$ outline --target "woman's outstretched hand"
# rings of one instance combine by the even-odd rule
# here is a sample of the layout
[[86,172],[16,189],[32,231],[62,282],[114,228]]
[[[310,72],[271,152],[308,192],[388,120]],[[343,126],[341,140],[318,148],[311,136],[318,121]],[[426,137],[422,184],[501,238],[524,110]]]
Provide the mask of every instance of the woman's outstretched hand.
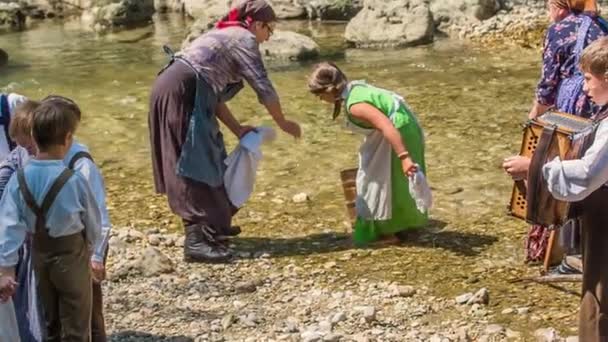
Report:
[[299,124],[294,121],[288,120],[283,120],[279,125],[279,126],[285,133],[289,134],[295,138],[300,138],[301,136],[301,129]]

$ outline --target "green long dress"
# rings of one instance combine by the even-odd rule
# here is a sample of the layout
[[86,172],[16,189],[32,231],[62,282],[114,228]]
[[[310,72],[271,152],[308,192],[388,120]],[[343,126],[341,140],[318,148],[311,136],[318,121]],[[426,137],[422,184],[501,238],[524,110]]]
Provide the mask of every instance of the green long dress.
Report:
[[[368,220],[359,216],[356,221],[354,229],[353,239],[356,245],[363,246],[384,236],[394,234],[401,231],[423,227],[428,222],[428,214],[419,212],[414,201],[409,192],[409,180],[402,170],[401,161],[392,149],[391,156],[391,162],[392,218],[387,220]],[[393,115],[392,120],[393,124],[401,134],[402,140],[414,162],[420,165],[422,172],[426,175],[426,170],[424,154],[424,140],[423,133],[415,117],[403,103]],[[362,85],[354,85],[346,97],[347,120],[352,124],[361,128],[368,129],[373,128],[368,124],[354,118],[350,112],[350,107],[358,103],[367,103],[372,105],[389,117],[396,103],[392,92],[374,87]]]

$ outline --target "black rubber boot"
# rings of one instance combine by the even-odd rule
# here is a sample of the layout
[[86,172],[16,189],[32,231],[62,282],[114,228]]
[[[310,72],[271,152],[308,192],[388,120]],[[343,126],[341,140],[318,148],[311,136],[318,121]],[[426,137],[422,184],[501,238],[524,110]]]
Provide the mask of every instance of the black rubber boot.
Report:
[[230,252],[216,241],[214,237],[215,231],[209,227],[203,224],[197,224],[195,225],[190,225],[185,227],[184,257],[184,261],[189,262],[220,263],[229,261],[232,256]]

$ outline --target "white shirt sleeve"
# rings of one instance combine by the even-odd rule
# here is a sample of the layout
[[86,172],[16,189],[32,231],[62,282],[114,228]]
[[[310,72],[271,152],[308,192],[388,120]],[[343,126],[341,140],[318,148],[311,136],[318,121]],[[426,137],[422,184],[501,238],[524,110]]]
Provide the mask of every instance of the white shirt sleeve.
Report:
[[104,181],[100,171],[94,162],[87,158],[81,158],[74,164],[74,170],[80,173],[87,182],[97,203],[101,217],[101,237],[94,246],[94,252],[92,258],[92,260],[99,262],[103,262],[104,257],[110,236],[111,225],[106,204],[106,197]]
[[0,267],[14,267],[18,261],[18,252],[25,239],[27,231],[30,231],[22,215],[24,207],[20,196],[16,174],[9,181],[0,202]]
[[78,186],[80,187],[81,199],[81,204],[85,209],[81,217],[85,228],[85,232],[89,245],[93,248],[95,248],[101,239],[101,217],[97,203],[89,185],[79,172],[74,175],[78,178]]
[[608,181],[608,120],[603,120],[599,125],[595,138],[591,146],[585,153],[581,159],[569,160],[562,161],[557,157],[544,165],[542,171],[547,183],[549,190],[556,199],[573,202],[582,200],[598,189]]

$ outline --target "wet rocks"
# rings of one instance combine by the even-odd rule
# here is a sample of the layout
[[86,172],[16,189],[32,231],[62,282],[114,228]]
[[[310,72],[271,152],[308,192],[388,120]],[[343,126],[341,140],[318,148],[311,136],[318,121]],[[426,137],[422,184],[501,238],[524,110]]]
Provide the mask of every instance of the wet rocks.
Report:
[[465,304],[473,297],[473,294],[471,293],[465,293],[455,298],[456,303],[460,305]]
[[83,21],[88,23],[97,31],[104,31],[121,27],[141,24],[150,22],[155,11],[154,6],[154,0],[107,0],[94,3],[96,4],[82,14]]
[[489,302],[489,293],[487,289],[486,288],[482,288],[468,299],[466,303],[468,304],[466,305],[480,304],[487,305]]
[[535,336],[537,342],[556,342],[561,341],[561,338],[559,334],[555,329],[551,328],[546,328],[542,329],[539,329],[534,332],[534,338]]
[[433,40],[434,24],[428,2],[421,0],[365,0],[363,9],[347,25],[345,36],[346,41],[351,45],[362,48],[377,47],[394,47],[413,46],[428,43]]
[[5,26],[15,29],[20,29],[24,27],[26,22],[25,7],[23,3],[19,2],[0,2],[0,27]]
[[292,197],[292,201],[295,203],[304,203],[310,200],[308,194],[304,193],[298,193]]
[[[270,40],[260,45],[260,49],[262,56],[266,59],[288,61],[297,61],[313,59],[319,56],[320,49],[317,43],[309,37],[295,32],[278,30],[273,35]],[[198,19],[190,28],[186,38],[182,43],[182,49],[188,46],[194,40],[214,27],[214,23],[220,18],[213,16],[206,16]]]
[[191,17],[195,19],[210,19],[215,18],[214,21],[218,19],[227,14],[230,8],[232,1],[230,0],[183,0],[183,7],[186,14]]
[[[260,50],[264,59],[269,59],[295,61],[309,60],[318,57],[320,49],[317,43],[309,37],[301,34],[289,31],[283,31],[277,30],[268,42],[266,42],[260,45]],[[297,199],[301,199],[301,194],[299,194],[300,197]],[[309,196],[305,194],[307,198]]]
[[158,249],[153,247],[147,247],[137,259],[124,263],[112,274],[112,278],[121,278],[126,276],[131,273],[138,273],[146,277],[150,277],[173,272],[174,268],[173,262],[162,252]]
[[348,20],[353,18],[363,7],[363,0],[300,0],[305,9],[307,17],[311,19],[330,20]]

